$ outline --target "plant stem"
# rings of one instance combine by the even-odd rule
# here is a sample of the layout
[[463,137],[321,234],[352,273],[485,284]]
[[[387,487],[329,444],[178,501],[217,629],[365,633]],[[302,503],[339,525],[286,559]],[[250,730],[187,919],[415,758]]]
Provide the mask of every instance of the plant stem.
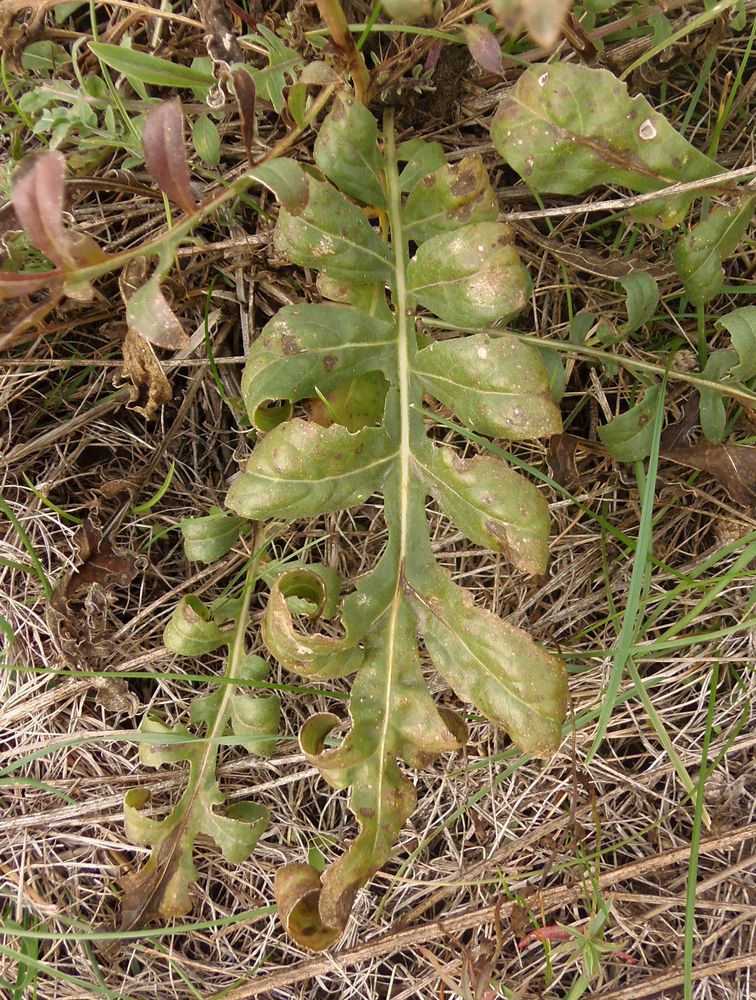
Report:
[[367,105],[370,87],[370,74],[362,56],[357,48],[339,0],[317,0],[318,9],[334,43],[343,54],[347,62],[347,67],[352,76],[357,96],[361,103]]

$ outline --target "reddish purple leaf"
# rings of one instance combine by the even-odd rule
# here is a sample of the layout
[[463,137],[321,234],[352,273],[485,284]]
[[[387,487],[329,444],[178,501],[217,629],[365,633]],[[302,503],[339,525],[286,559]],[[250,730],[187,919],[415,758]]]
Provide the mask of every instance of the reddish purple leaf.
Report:
[[62,274],[57,270],[27,274],[21,273],[6,273],[0,272],[0,301],[8,301],[28,295],[61,282]]
[[241,135],[249,165],[253,166],[252,147],[255,130],[255,105],[256,91],[253,77],[244,69],[237,69],[232,73],[234,89],[240,116],[241,126]]
[[65,160],[59,151],[48,150],[35,156],[30,165],[14,183],[11,197],[14,210],[19,221],[31,243],[51,260],[65,270],[75,269],[77,263],[71,249],[70,240],[62,222],[64,192]]
[[180,99],[176,98],[162,103],[151,110],[146,117],[142,134],[142,143],[147,169],[166,195],[189,214],[195,211],[197,203],[192,193],[184,139],[184,122]]
[[486,28],[478,23],[463,27],[465,39],[470,52],[477,63],[485,70],[490,73],[501,74],[503,69],[501,47],[495,36]]
[[129,297],[126,306],[126,317],[129,328],[153,345],[166,349],[180,349],[188,346],[189,340],[180,322],[163,295],[158,278],[154,276]]

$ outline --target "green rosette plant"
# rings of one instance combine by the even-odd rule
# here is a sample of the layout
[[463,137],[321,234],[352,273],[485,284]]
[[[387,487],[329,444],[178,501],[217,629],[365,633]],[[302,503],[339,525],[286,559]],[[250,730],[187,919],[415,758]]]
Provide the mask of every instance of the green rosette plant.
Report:
[[[321,127],[315,146],[315,170],[283,158],[257,168],[253,175],[275,193],[281,206],[274,236],[275,247],[298,265],[318,270],[320,290],[333,301],[284,307],[266,326],[250,350],[241,388],[251,423],[261,435],[242,474],[232,483],[226,503],[235,513],[255,520],[308,518],[360,505],[376,492],[382,494],[389,541],[375,566],[341,603],[342,636],[300,629],[292,616],[292,598],[305,593],[315,610],[329,599],[323,578],[300,566],[275,580],[262,624],[268,650],[287,668],[318,679],[356,674],[350,698],[351,731],[337,748],[326,745],[339,717],[321,713],[308,720],[299,735],[303,752],[335,789],[351,788],[350,806],[361,828],[344,855],[321,876],[306,864],[287,865],[278,874],[276,890],[282,920],[296,940],[314,949],[328,948],[343,932],[357,891],[388,859],[401,829],[416,804],[415,789],[398,762],[418,769],[467,742],[464,723],[432,701],[423,677],[418,635],[438,671],[458,696],[506,731],[523,751],[544,758],[559,747],[568,698],[565,667],[521,630],[478,606],[433,558],[425,507],[429,496],[473,543],[505,553],[517,570],[542,574],[548,557],[548,509],[539,491],[498,459],[482,456],[467,459],[428,438],[423,398],[432,395],[468,428],[491,437],[520,440],[559,433],[561,423],[538,352],[498,326],[526,305],[528,283],[508,226],[500,223],[493,189],[480,159],[472,154],[453,167],[444,164],[440,146],[414,141],[397,146],[390,111],[380,137],[374,116],[349,96],[340,96]],[[326,401],[333,423],[292,416],[295,402],[318,397]],[[454,331],[446,340],[418,336],[419,312],[431,313]]]

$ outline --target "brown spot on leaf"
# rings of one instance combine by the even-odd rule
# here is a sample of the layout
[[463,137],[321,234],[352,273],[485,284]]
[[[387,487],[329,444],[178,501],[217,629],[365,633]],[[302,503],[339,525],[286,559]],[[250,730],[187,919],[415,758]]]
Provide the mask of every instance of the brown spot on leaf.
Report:
[[323,360],[323,366],[326,371],[332,371],[336,366],[338,362],[338,357],[335,355],[326,355]]
[[302,352],[297,338],[289,332],[284,332],[281,337],[281,346],[283,354],[287,356],[295,355]]
[[451,193],[458,198],[462,198],[474,192],[479,178],[471,167],[460,167],[457,172],[457,177],[451,188]]

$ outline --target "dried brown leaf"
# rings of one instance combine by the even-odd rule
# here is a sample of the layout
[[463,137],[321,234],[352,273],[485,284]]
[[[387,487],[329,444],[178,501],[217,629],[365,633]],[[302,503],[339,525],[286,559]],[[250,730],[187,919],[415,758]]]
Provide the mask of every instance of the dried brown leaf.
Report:
[[64,575],[56,585],[49,600],[46,614],[49,627],[57,647],[65,657],[74,657],[79,661],[91,656],[99,656],[103,650],[102,642],[107,626],[107,608],[110,592],[117,587],[127,587],[138,573],[141,565],[140,561],[132,555],[114,547],[109,538],[104,538],[97,513],[92,512],[77,530],[74,541],[78,566]]
[[121,900],[119,930],[130,930],[184,915],[191,911],[191,900],[172,891],[171,882],[179,867],[182,857],[181,839],[184,832],[184,825],[178,824],[165,839],[157,856],[152,858],[138,870],[128,873],[119,880],[124,893]]
[[147,420],[152,419],[161,407],[172,399],[172,390],[152,347],[134,329],[128,329],[123,344],[124,365],[122,382],[130,381],[128,407],[143,415]]
[[195,0],[195,5],[200,15],[205,32],[205,40],[208,53],[214,62],[234,63],[242,61],[243,55],[233,29],[233,18],[226,0]]
[[661,450],[662,457],[677,464],[703,471],[714,477],[724,488],[733,501],[744,506],[756,506],[756,445],[742,445],[713,444],[702,438],[694,444]]

